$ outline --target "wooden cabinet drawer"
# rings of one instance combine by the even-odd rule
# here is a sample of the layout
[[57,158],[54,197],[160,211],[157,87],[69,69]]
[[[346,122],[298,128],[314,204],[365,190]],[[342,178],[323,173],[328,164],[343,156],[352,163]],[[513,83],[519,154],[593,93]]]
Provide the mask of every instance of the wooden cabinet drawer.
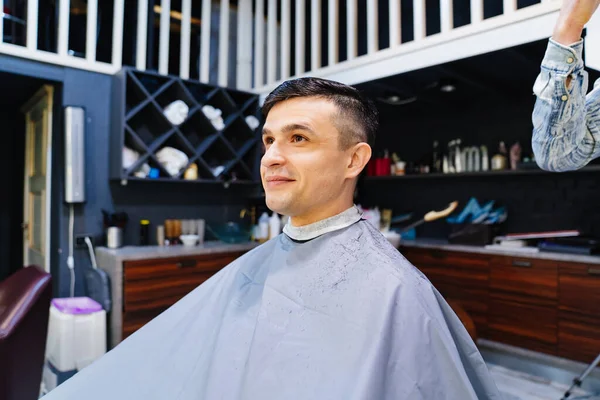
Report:
[[[600,317],[600,265],[589,265],[578,263],[560,263],[559,268],[559,308],[562,310],[595,317]],[[600,353],[600,348],[597,349]]]
[[176,302],[242,254],[243,253],[224,253],[220,254],[208,254],[199,256],[133,261],[124,263],[124,312],[129,312],[156,309],[165,309]]
[[145,312],[147,313],[141,312],[125,313],[123,317],[124,321],[122,331],[122,340],[126,338],[141,328],[146,324],[166,310],[166,308],[162,310],[157,310],[151,313]]
[[487,337],[492,340],[549,354],[556,354],[557,348],[557,311],[555,307],[549,307],[513,302],[490,298],[490,303],[488,311],[488,322]]
[[425,249],[407,249],[402,252],[409,261],[425,274],[434,286],[444,297],[448,301],[460,304],[474,321],[478,335],[485,334],[487,321],[488,299],[488,284],[489,274],[487,257],[476,254]]
[[571,312],[559,311],[559,330],[558,353],[559,356],[580,361],[586,363],[590,363],[600,352],[600,314],[595,317],[577,315]]
[[508,257],[492,257],[490,260],[490,296],[507,300],[519,301],[525,303],[545,305],[555,305],[558,298],[558,263],[554,261],[526,258]]
[[464,285],[470,285],[486,289],[489,276],[488,261],[487,257],[481,255],[432,249],[420,249],[417,251],[411,249],[407,251],[403,250],[402,253],[412,264],[428,276],[432,276],[437,275],[437,279],[443,279],[446,283]]
[[486,265],[489,257],[482,254],[468,253],[436,249],[427,249],[405,248],[400,247],[400,251],[409,261],[417,266],[422,263],[427,264],[440,264],[455,265],[460,260],[461,264],[467,266],[471,265],[475,266],[480,265]]
[[432,281],[432,283],[448,302],[459,304],[468,314],[473,321],[476,327],[478,336],[484,336],[487,328],[488,302],[488,293],[486,288],[480,288],[480,289],[455,285],[439,284]]

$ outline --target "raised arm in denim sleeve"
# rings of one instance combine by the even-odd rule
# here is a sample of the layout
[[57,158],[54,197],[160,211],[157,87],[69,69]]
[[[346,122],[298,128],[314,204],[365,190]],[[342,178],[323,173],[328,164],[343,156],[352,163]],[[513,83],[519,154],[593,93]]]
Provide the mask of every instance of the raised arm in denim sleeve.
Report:
[[588,85],[588,76],[584,68],[582,56],[583,40],[569,46],[564,46],[550,39],[541,67],[541,71],[535,82],[533,90],[537,97],[532,117],[533,126],[532,147],[537,164],[543,169],[551,171],[567,171],[581,168],[600,155],[600,82],[596,82],[595,88],[586,96]]

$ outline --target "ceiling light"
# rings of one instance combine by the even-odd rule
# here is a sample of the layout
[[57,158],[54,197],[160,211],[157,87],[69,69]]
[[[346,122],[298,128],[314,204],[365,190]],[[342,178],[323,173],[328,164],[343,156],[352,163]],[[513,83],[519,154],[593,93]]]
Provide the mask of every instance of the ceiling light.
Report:
[[415,96],[407,98],[403,98],[397,95],[390,95],[388,96],[382,97],[378,97],[377,100],[386,104],[397,106],[399,105],[403,105],[415,102],[418,98]]

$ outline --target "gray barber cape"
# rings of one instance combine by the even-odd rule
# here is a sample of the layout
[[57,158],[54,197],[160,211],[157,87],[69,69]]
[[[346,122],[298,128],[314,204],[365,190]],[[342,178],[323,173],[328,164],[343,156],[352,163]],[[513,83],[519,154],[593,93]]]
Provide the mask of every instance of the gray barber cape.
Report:
[[307,229],[286,226],[287,231],[240,257],[105,355],[45,396],[44,400],[218,400],[295,400],[331,399],[339,400],[420,399],[435,400],[502,399],[479,352],[459,319],[431,283],[393,247],[377,229],[351,209],[327,222],[322,221]]

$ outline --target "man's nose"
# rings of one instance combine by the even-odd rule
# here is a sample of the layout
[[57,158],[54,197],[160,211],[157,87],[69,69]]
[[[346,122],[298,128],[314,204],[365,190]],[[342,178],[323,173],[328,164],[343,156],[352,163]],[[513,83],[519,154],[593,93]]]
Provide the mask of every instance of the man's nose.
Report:
[[285,163],[285,157],[283,152],[279,145],[272,143],[266,150],[261,160],[261,164],[265,167],[270,167],[278,165],[281,165]]

